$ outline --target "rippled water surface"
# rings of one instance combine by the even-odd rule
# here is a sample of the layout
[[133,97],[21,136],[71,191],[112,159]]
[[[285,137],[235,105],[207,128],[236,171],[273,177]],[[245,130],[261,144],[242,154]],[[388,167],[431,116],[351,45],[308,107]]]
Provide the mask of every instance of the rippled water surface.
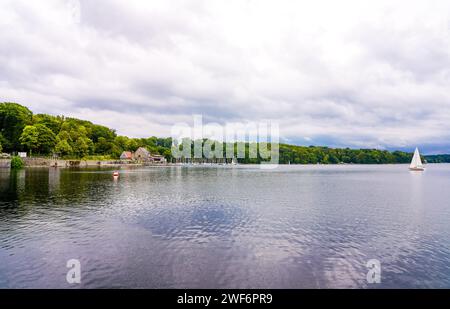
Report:
[[[286,166],[271,170],[261,170],[256,166],[216,167],[157,167],[122,169],[120,179],[114,180],[109,169],[27,169],[16,172],[0,168],[0,287],[74,288],[66,282],[67,260],[75,258],[81,260],[81,287],[214,288],[314,288],[337,287],[450,287],[450,165],[429,165],[425,173],[409,172],[405,165],[388,166]],[[371,285],[366,282],[367,262],[370,258],[381,261],[381,284]]]

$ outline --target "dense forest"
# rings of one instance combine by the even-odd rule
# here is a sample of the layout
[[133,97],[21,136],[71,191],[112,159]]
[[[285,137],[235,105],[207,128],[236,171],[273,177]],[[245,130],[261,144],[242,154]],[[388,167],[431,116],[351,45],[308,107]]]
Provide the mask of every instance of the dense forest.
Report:
[[118,136],[112,129],[83,120],[61,116],[55,116],[44,114],[33,114],[27,107],[14,103],[0,103],[0,144],[4,152],[26,151],[33,155],[45,156],[56,153],[65,158],[86,158],[92,156],[102,156],[106,158],[119,158],[120,154],[125,150],[135,151],[138,147],[145,147],[152,153],[171,157],[171,139],[154,137],[146,138],[129,138],[125,136]]
[[427,163],[450,163],[450,154],[444,154],[440,155],[434,155],[424,156]]
[[[27,151],[30,155],[41,156],[48,156],[55,153],[64,158],[86,158],[107,159],[117,159],[124,150],[134,151],[140,147],[145,147],[153,154],[159,154],[165,156],[170,162],[172,159],[171,149],[172,145],[172,138],[160,138],[156,137],[142,138],[131,138],[124,136],[118,136],[114,130],[88,121],[74,118],[44,114],[34,114],[27,107],[14,103],[0,103],[0,151],[9,153],[17,151]],[[331,164],[344,163],[367,164],[410,163],[413,154],[399,151],[390,152],[385,150],[367,149],[337,149],[325,147],[309,146],[310,147],[280,144],[279,150],[279,163],[284,164],[288,163],[295,164]],[[245,143],[246,158],[238,159],[239,163],[258,163],[265,160],[259,158],[249,158],[248,154],[250,147],[249,143]],[[450,162],[450,154],[440,156],[426,156],[427,162]],[[192,153],[194,143],[191,141]],[[222,145],[225,153],[226,145]],[[238,145],[234,144],[235,150]]]

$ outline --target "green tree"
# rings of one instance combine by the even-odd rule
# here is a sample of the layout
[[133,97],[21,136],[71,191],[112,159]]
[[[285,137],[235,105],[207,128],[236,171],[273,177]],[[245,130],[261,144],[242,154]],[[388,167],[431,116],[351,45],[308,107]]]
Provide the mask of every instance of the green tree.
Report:
[[69,133],[72,140],[76,141],[79,137],[87,137],[87,130],[85,126],[80,126],[75,128],[70,129]]
[[25,126],[32,124],[32,112],[27,108],[18,104],[14,103],[0,103],[0,133],[3,137],[3,141],[2,143],[5,151],[9,152],[22,149],[19,139]]
[[131,151],[136,151],[140,146],[140,145],[137,139],[130,139],[127,144],[127,149]]
[[38,140],[39,134],[38,130],[35,126],[31,126],[29,125],[24,128],[22,133],[19,139],[20,143],[24,146],[29,150],[30,150],[30,154],[31,154],[33,150],[37,150],[39,147]]
[[112,150],[113,146],[113,144],[103,137],[99,137],[97,142],[95,145],[95,152],[98,154],[110,154]]
[[34,126],[26,126],[23,131],[19,139],[22,145],[26,147],[31,153],[35,151],[42,154],[47,154],[51,152],[54,147],[56,142],[56,138],[53,132],[43,124],[38,124]]
[[80,158],[82,158],[90,154],[90,152],[92,148],[92,142],[89,138],[85,137],[79,137],[76,141],[74,146],[73,148],[73,152]]
[[100,138],[102,138],[107,141],[113,141],[116,135],[114,131],[104,126],[98,125],[93,125],[92,128],[91,132],[92,136],[91,138],[94,143],[96,143],[98,142]]
[[24,165],[24,163],[22,159],[18,156],[13,156],[11,160],[11,168],[14,169],[21,169]]
[[73,141],[70,135],[67,131],[61,130],[57,136],[56,139],[57,137],[57,142],[64,140],[68,142],[70,145]]
[[51,130],[44,125],[42,124],[37,124],[35,126],[38,132],[38,152],[43,154],[47,154],[51,153],[51,152],[55,146],[56,142],[56,137],[52,130]]
[[57,136],[56,135],[56,139],[55,152],[63,156],[69,155],[73,154],[73,144],[74,144],[71,138],[69,133],[66,131],[61,130]]
[[0,145],[5,145],[6,140],[5,139],[1,133],[0,134]]
[[48,128],[56,135],[59,133],[63,119],[62,117],[57,116],[57,117],[45,114],[38,114],[33,116],[33,124],[38,125],[36,124],[41,124],[46,126]]
[[123,150],[119,147],[116,145],[114,143],[111,149],[111,155],[117,158],[119,158]]
[[125,136],[116,136],[114,140],[114,144],[118,147],[123,151],[128,150],[127,146],[128,147],[129,138]]
[[55,148],[55,152],[63,156],[69,155],[74,151],[67,140],[59,140],[56,145]]

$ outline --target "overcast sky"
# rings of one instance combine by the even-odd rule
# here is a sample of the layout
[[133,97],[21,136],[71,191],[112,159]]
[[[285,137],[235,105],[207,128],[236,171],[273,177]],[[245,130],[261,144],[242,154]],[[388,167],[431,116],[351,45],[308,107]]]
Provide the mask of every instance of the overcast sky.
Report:
[[239,0],[171,1],[89,0],[75,1],[53,0],[32,1],[0,0],[0,101],[11,101],[26,105],[36,113],[63,114],[90,120],[116,129],[119,134],[136,137],[169,136],[172,125],[179,121],[192,122],[192,114],[201,114],[206,122],[211,121],[220,123],[270,120],[279,122],[281,138],[294,144],[411,149],[417,145],[429,153],[450,152],[450,1],[327,1]]

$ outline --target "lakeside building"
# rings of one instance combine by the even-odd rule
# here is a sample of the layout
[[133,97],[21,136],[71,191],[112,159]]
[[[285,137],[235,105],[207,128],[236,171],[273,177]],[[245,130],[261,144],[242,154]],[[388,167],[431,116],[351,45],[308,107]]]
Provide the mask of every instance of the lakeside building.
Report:
[[165,157],[161,155],[152,155],[151,158],[152,162],[157,163],[167,163],[167,161]]
[[167,163],[167,161],[165,157],[161,155],[152,155],[148,150],[143,147],[139,147],[135,152],[127,151],[123,151],[120,157],[121,160],[138,161],[138,162],[149,163],[158,163],[163,164]]
[[132,160],[133,158],[133,153],[130,151],[123,151],[121,155],[120,154],[120,159],[123,160]]
[[151,155],[149,151],[145,148],[144,147],[140,147],[134,152],[133,157],[133,159],[139,161],[143,161],[145,162],[150,161]]

